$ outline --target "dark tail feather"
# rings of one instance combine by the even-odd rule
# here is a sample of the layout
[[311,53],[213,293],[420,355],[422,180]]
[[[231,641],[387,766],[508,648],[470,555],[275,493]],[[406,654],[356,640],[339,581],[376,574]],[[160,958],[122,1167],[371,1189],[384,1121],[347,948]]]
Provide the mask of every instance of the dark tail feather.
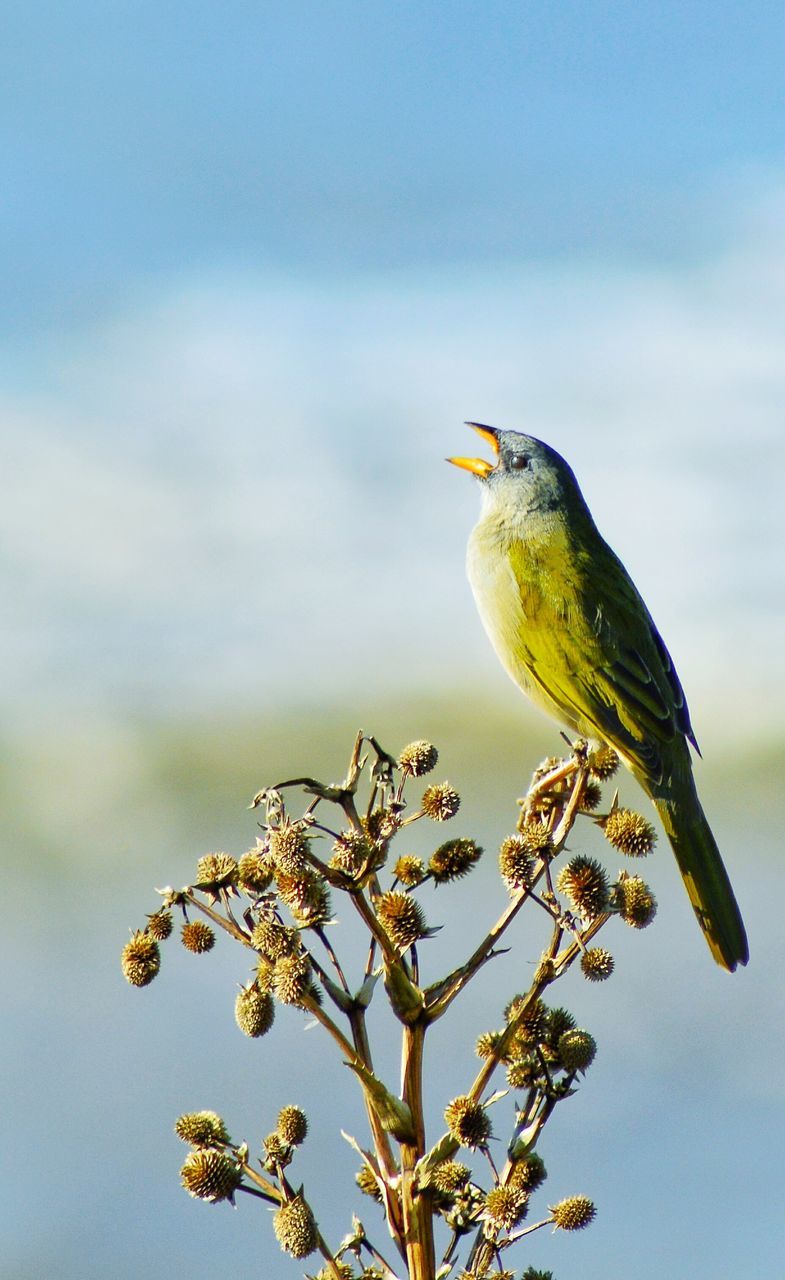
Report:
[[672,847],[697,919],[716,962],[730,971],[747,963],[749,956],[746,932],[731,884],[712,833],[699,801],[690,776],[679,786],[679,799],[652,797]]

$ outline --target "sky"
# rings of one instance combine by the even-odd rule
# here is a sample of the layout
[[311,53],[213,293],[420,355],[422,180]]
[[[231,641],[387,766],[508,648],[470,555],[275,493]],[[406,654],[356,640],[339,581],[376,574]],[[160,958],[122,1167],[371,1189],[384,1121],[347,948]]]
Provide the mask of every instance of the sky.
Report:
[[[8,1279],[171,1272],[170,1240],[196,1242],[193,1274],[212,1275],[241,1242],[257,1274],[258,1220],[196,1219],[161,1151],[186,1079],[198,1106],[232,1095],[239,1056],[226,1065],[219,1036],[206,1063],[193,1060],[204,989],[173,983],[159,1005],[130,1005],[115,959],[148,885],[176,877],[200,840],[246,839],[244,805],[265,752],[327,743],[314,710],[339,705],[342,722],[363,723],[367,707],[462,707],[469,721],[485,697],[511,717],[513,692],[483,637],[463,571],[465,540],[479,508],[475,482],[443,461],[482,447],[462,424],[472,419],[541,436],[569,459],[601,530],[632,573],[676,660],[705,757],[701,767],[753,939],[753,964],[724,985],[668,894],[673,864],[657,860],[665,955],[643,949],[604,1015],[607,1052],[583,1145],[565,1132],[562,1151],[597,1176],[609,1223],[620,1193],[629,1212],[608,1233],[631,1249],[660,1225],[640,1195],[656,1182],[667,1230],[695,1280],[782,1258],[782,1233],[770,1206],[779,1167],[781,1028],[769,1015],[780,997],[777,771],[785,682],[782,504],[785,463],[785,15],[781,4],[544,2],[240,3],[10,0],[0,38],[0,286],[0,425],[4,488],[0,511],[0,590],[7,607],[0,643],[7,861],[21,872],[15,901],[43,904],[8,921],[4,971],[26,973],[3,1015],[14,1049],[0,1067],[14,1125]],[[560,1256],[556,1274],[607,1275],[607,1234]],[[614,1116],[633,1160],[589,1168]],[[498,769],[512,795],[522,743],[507,717]],[[715,1133],[710,1195],[684,1172]],[[739,739],[766,768],[734,772]],[[527,752],[543,724],[519,706]],[[159,1050],[142,1071],[134,1053],[151,1033]],[[247,1057],[241,1072],[257,1088],[259,1060]],[[41,1202],[50,1201],[51,1238],[39,1228]],[[470,751],[465,730],[439,748]],[[738,1180],[738,1149],[755,1175]],[[731,1200],[750,1234],[726,1218]],[[709,1026],[696,1043],[696,1008]]]
[[[702,680],[740,685],[734,702],[766,716],[783,620],[777,523],[782,455],[785,146],[782,125],[785,20],[778,5],[469,4],[183,5],[124,3],[10,6],[4,39],[6,194],[3,203],[2,418],[11,483],[0,519],[3,582],[14,607],[2,654],[16,673],[1,700],[12,716],[89,703],[107,710],[145,702],[177,708],[199,696],[218,702],[338,688],[359,677],[393,683],[488,669],[463,581],[463,545],[477,499],[441,459],[466,449],[462,420],[471,418],[541,434],[570,458],[603,530],[632,571],[670,643]],[[383,653],[358,633],[358,617],[390,639]],[[760,645],[757,662],[737,662]]]

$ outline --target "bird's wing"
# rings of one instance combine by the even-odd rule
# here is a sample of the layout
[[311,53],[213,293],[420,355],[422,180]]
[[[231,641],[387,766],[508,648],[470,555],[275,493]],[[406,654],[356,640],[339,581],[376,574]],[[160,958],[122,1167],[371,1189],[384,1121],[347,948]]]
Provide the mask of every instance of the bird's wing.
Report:
[[653,785],[660,781],[675,741],[684,735],[694,742],[683,692],[666,648],[636,588],[613,552],[603,545],[604,554],[598,564],[595,547],[591,566],[574,563],[568,591],[556,602],[538,591],[536,610],[530,597],[523,605],[527,622],[525,637],[531,675],[550,700],[563,709],[566,719],[614,745]]

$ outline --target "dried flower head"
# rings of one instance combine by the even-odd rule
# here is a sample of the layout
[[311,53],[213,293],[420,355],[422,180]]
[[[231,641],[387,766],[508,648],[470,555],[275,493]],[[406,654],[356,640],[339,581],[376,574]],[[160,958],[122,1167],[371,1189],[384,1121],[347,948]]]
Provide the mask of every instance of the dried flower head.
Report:
[[175,1132],[181,1140],[195,1147],[211,1147],[230,1142],[230,1137],[222,1118],[213,1111],[207,1110],[180,1115],[175,1123]]
[[552,1271],[541,1270],[530,1265],[521,1275],[520,1280],[554,1280],[554,1276]]
[[147,933],[158,942],[166,940],[172,934],[173,928],[173,919],[171,911],[162,908],[148,917]]
[[404,773],[414,777],[420,777],[432,771],[438,760],[438,752],[435,746],[426,740],[418,740],[408,745],[401,751],[398,762],[400,768]]
[[361,1193],[374,1199],[381,1204],[382,1200],[382,1194],[376,1176],[368,1165],[364,1163],[355,1175],[355,1181]]
[[237,885],[247,893],[256,894],[264,893],[269,887],[272,881],[274,865],[271,858],[265,854],[263,846],[260,842],[255,849],[251,849],[242,855],[238,862],[237,877]]
[[457,812],[460,806],[460,798],[458,792],[447,782],[437,784],[433,784],[424,791],[421,802],[421,807],[426,816],[435,821],[445,821],[453,817]]
[[502,842],[499,853],[499,868],[501,876],[510,892],[516,892],[531,885],[533,866],[533,856],[525,840],[520,836],[509,836]]
[[452,1160],[441,1161],[435,1168],[432,1179],[434,1186],[442,1193],[452,1195],[461,1190],[468,1183],[470,1175],[470,1169],[462,1163]]
[[147,931],[135,931],[121,952],[121,968],[124,976],[129,983],[137,987],[143,987],[149,984],[158,974],[160,967],[160,953],[157,941]]
[[[355,1280],[355,1272],[352,1264],[341,1260],[336,1260],[334,1264],[337,1269],[340,1280]],[[315,1274],[314,1280],[335,1280],[335,1273],[332,1267],[326,1265]],[[361,1280],[367,1280],[368,1274],[365,1269],[362,1273]],[[380,1274],[379,1280],[384,1280],[384,1276]]]
[[331,902],[329,892],[326,885],[318,874],[306,871],[293,876],[279,870],[275,876],[277,886],[280,896],[289,908],[297,924],[303,927],[319,927],[331,918]]
[[543,1040],[549,1025],[550,1011],[543,1001],[539,999],[530,1004],[527,997],[517,995],[507,1005],[504,1011],[505,1020],[508,1024],[514,1021],[518,1021],[515,1037],[520,1044],[536,1044]]
[[516,1089],[530,1088],[540,1077],[542,1073],[542,1067],[538,1059],[532,1055],[526,1055],[521,1057],[514,1058],[507,1067],[506,1072],[507,1081],[511,1088]]
[[563,1200],[554,1206],[549,1206],[554,1227],[569,1231],[582,1229],[589,1225],[596,1215],[596,1209],[592,1201],[586,1196],[578,1195]]
[[612,955],[608,950],[601,947],[597,947],[586,950],[581,958],[581,968],[584,975],[588,980],[596,982],[606,980],[614,971],[615,963]]
[[274,961],[282,956],[291,954],[299,944],[298,930],[284,925],[279,921],[264,917],[256,923],[251,935],[251,946],[263,955]]
[[608,745],[602,745],[589,752],[587,759],[587,763],[591,773],[601,782],[605,782],[615,774],[619,767],[620,759],[616,751]]
[[590,780],[585,783],[581,798],[581,808],[585,811],[592,812],[598,808],[602,799],[602,790],[598,782]]
[[481,1033],[478,1037],[475,1044],[475,1052],[480,1059],[487,1059],[493,1055],[502,1037],[503,1033],[497,1030],[492,1030]]
[[526,1214],[528,1203],[528,1195],[524,1191],[509,1185],[495,1187],[487,1192],[485,1203],[485,1213],[489,1222],[495,1227],[509,1230],[522,1221]]
[[604,869],[599,862],[586,856],[578,855],[572,859],[560,872],[557,879],[557,888],[568,897],[575,910],[586,919],[592,920],[606,910],[609,900],[609,888],[607,876]]
[[269,849],[276,868],[293,875],[303,870],[308,864],[307,854],[309,846],[308,838],[299,824],[286,822],[269,832]]
[[593,1061],[597,1050],[596,1042],[590,1033],[582,1029],[577,1028],[563,1032],[559,1039],[557,1048],[560,1061],[567,1072],[585,1072]]
[[486,1112],[480,1103],[474,1101],[467,1095],[462,1095],[453,1099],[445,1109],[444,1118],[451,1135],[461,1145],[474,1149],[484,1147],[491,1133],[491,1124]]
[[306,1114],[302,1109],[294,1105],[288,1105],[283,1107],[279,1113],[277,1121],[277,1131],[284,1142],[293,1146],[301,1145],[307,1135],[308,1125]]
[[368,817],[365,825],[369,839],[375,844],[384,844],[390,840],[401,827],[402,819],[397,809],[391,808],[377,808]]
[[404,855],[396,861],[393,871],[396,878],[407,887],[414,887],[419,884],[425,879],[427,873],[424,861],[415,855]]
[[547,1037],[548,1044],[552,1047],[557,1046],[562,1035],[566,1032],[574,1029],[576,1025],[575,1019],[569,1011],[560,1005],[549,1010],[548,1016]]
[[206,922],[199,920],[183,923],[181,934],[182,945],[193,954],[202,954],[211,950],[215,943],[215,934],[213,930]]
[[458,838],[446,842],[436,849],[429,860],[428,869],[436,885],[460,878],[467,874],[480,858],[483,851],[472,838]]
[[300,1005],[309,993],[311,976],[311,963],[308,955],[302,951],[291,955],[285,955],[275,961],[273,980],[273,991],[282,1004]]
[[377,916],[394,945],[403,952],[428,932],[423,911],[418,902],[408,894],[392,891],[382,895],[376,902],[376,910]]
[[238,864],[234,857],[224,852],[209,853],[198,860],[196,872],[196,883],[205,889],[216,890],[234,884],[236,880]]
[[297,1195],[274,1214],[273,1223],[275,1234],[283,1251],[298,1259],[308,1257],[317,1248],[317,1231],[312,1212],[301,1196]]
[[650,887],[639,877],[625,877],[621,877],[614,889],[614,903],[618,908],[622,919],[633,928],[640,929],[647,927],[653,920],[657,910],[656,900]]
[[237,1164],[220,1150],[212,1148],[201,1148],[190,1152],[181,1168],[181,1183],[192,1197],[215,1203],[224,1200],[232,1200],[234,1193],[241,1181],[242,1173]]
[[263,1141],[264,1158],[263,1163],[268,1172],[275,1173],[278,1168],[286,1168],[291,1162],[293,1153],[291,1146],[284,1142],[279,1133],[275,1131],[267,1136]]
[[334,842],[332,855],[329,861],[330,868],[341,871],[352,878],[356,877],[366,868],[374,864],[376,857],[376,852],[366,833],[351,829],[341,833]]
[[532,1152],[518,1160],[514,1161],[509,1178],[509,1185],[514,1186],[530,1194],[542,1185],[546,1179],[547,1173],[544,1162],[537,1152]]
[[235,1018],[238,1026],[243,1033],[252,1038],[258,1038],[267,1033],[273,1024],[275,1013],[274,1002],[269,992],[260,990],[254,982],[240,989],[235,1002]]
[[656,842],[656,830],[642,815],[625,808],[616,808],[601,823],[605,836],[614,847],[627,856],[636,857],[645,856],[651,852]]

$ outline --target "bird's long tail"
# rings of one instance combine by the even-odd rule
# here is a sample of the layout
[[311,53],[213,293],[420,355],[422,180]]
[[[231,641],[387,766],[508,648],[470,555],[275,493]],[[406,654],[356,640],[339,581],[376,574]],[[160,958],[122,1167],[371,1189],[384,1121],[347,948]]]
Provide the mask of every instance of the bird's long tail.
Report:
[[667,797],[653,796],[653,801],[672,847],[697,919],[716,962],[730,971],[747,963],[749,954],[746,932],[730,881],[714,838],[699,801],[691,776],[680,779],[677,796],[673,791]]

